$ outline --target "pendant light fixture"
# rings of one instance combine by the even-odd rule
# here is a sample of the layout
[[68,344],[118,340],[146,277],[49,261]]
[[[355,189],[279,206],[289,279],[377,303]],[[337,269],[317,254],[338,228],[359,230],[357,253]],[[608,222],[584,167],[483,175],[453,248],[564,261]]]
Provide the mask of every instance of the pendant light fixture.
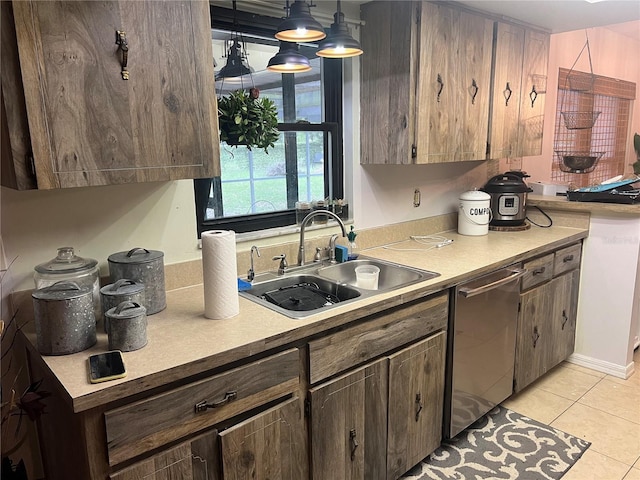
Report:
[[243,47],[239,38],[235,37],[230,40],[227,56],[226,65],[215,74],[215,79],[216,81],[220,79],[240,77],[252,73],[251,67],[245,63],[246,57],[245,49]]
[[278,40],[289,42],[307,42],[321,40],[326,37],[323,26],[311,16],[310,10],[310,6],[305,0],[295,0],[290,7],[288,0],[286,2],[287,17],[281,22],[275,35]]
[[231,37],[227,42],[225,52],[227,60],[225,66],[215,73],[215,80],[234,78],[253,73],[253,71],[248,64],[246,50],[246,45],[244,40],[238,32],[238,26],[236,12],[236,0],[233,0],[233,32]]
[[306,72],[311,70],[311,66],[308,58],[299,52],[299,48],[297,43],[287,42],[281,41],[279,50],[277,54],[269,60],[267,69],[274,72],[287,73],[299,73]]
[[337,0],[337,10],[334,16],[334,22],[331,26],[329,35],[325,39],[321,41],[318,47],[317,55],[321,57],[330,58],[343,58],[357,56],[363,53],[360,43],[351,36],[343,14],[340,7],[340,0]]

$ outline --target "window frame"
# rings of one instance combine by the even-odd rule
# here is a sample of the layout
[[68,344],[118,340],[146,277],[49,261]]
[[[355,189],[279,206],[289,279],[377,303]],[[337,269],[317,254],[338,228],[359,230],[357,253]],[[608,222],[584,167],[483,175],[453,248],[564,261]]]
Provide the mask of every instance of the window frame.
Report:
[[[324,164],[325,186],[325,197],[330,195],[334,198],[344,198],[343,115],[343,76],[342,59],[321,58],[323,65],[322,87],[324,122],[311,124],[307,122],[279,123],[277,128],[283,132],[326,131],[331,141],[324,140],[331,147],[331,161]],[[215,229],[233,230],[237,233],[250,232],[292,225],[296,224],[294,208],[282,211],[211,219],[207,220],[206,215],[209,193],[212,186],[221,184],[221,177],[194,179],[195,207],[198,239],[204,231]],[[268,36],[273,36],[281,19],[239,11],[234,12],[230,9],[220,7],[210,6],[210,10],[212,29],[224,29],[241,33]],[[331,182],[331,192],[329,192],[327,180]]]

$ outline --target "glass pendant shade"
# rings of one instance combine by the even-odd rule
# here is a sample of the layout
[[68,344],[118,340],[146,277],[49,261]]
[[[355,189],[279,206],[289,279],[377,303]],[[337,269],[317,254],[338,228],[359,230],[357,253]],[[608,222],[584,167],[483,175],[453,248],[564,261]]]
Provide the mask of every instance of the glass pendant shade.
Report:
[[331,26],[330,34],[319,44],[316,54],[321,57],[330,58],[343,58],[361,55],[363,51],[359,42],[353,38],[350,34],[342,13],[339,11],[334,14],[334,22]]
[[277,39],[288,42],[315,41],[320,40],[327,37],[321,24],[312,17],[310,13],[310,7],[304,0],[295,0],[291,6],[287,17],[281,22],[275,35]]
[[239,77],[252,73],[250,67],[243,62],[242,48],[240,42],[236,39],[234,39],[228,51],[227,60],[225,66],[218,71],[215,75],[215,79],[232,78]]
[[281,41],[279,50],[277,54],[269,60],[267,69],[271,71],[283,73],[301,73],[311,70],[311,66],[308,58],[305,56],[299,53],[298,45],[295,43]]

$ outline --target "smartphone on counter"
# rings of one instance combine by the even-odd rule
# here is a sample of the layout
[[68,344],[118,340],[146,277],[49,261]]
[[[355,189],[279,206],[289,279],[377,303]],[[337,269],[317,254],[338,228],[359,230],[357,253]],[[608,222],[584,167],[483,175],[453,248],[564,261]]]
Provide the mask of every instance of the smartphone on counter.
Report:
[[89,356],[89,375],[91,383],[98,383],[125,377],[126,375],[126,371],[121,351],[117,350],[102,353]]

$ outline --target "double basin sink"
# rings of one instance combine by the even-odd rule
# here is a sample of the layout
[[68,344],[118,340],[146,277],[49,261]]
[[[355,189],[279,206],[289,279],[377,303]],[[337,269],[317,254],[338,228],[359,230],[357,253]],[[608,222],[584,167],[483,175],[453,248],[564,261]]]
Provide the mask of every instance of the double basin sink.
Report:
[[[376,295],[437,277],[438,273],[397,264],[381,260],[361,257],[359,259],[337,264],[322,265],[316,264],[291,268],[282,275],[269,272],[256,276],[250,289],[239,292],[241,296],[264,306],[291,318],[300,319],[337,306]],[[377,266],[380,270],[377,290],[370,290],[358,286],[354,268],[365,265]]]

